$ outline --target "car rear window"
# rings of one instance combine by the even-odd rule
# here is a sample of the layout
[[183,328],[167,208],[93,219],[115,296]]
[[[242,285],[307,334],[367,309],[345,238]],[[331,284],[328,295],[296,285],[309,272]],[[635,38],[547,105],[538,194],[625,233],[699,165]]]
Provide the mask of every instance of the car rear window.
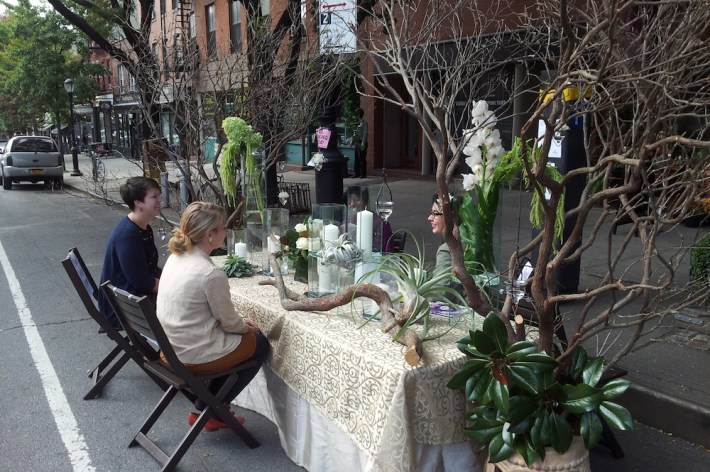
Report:
[[56,149],[53,142],[48,140],[32,138],[23,138],[15,140],[12,146],[12,152],[54,152]]

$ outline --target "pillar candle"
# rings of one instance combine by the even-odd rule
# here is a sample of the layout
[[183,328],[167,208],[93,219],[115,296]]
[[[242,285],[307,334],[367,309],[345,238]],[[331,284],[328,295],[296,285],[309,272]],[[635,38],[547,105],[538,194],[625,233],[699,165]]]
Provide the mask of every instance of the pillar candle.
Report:
[[338,226],[333,224],[329,224],[324,227],[324,241],[334,242],[333,243],[337,241],[340,235]]
[[235,243],[235,252],[237,256],[242,258],[246,258],[247,254],[247,247],[246,243],[242,242],[239,242]]
[[332,284],[331,279],[331,267],[322,263],[322,258],[318,257],[318,285],[320,294],[326,293],[330,293]]
[[373,213],[367,210],[363,210],[357,214],[357,239],[360,240],[355,242],[363,252],[365,256],[371,254],[372,250],[373,217]]
[[280,251],[280,244],[276,238],[277,237],[273,235],[267,238],[268,248],[269,253],[276,253]]

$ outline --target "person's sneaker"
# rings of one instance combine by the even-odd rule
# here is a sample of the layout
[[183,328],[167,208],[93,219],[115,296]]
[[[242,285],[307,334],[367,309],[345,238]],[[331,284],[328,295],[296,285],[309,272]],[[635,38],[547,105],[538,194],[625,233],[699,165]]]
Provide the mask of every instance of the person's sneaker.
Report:
[[[230,427],[227,424],[214,417],[213,417],[208,420],[203,429],[210,432],[228,428]],[[200,413],[194,412],[190,412],[188,416],[188,423],[191,427],[196,422],[199,417]],[[235,416],[235,417],[240,424],[244,424],[245,420],[243,417],[234,415],[234,411],[230,409],[230,413]]]

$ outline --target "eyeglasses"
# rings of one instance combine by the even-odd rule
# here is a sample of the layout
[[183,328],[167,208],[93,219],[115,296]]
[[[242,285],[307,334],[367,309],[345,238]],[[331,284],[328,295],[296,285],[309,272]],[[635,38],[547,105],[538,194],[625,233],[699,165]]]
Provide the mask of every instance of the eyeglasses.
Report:
[[441,212],[432,210],[430,213],[430,216],[434,217],[443,216],[443,213]]

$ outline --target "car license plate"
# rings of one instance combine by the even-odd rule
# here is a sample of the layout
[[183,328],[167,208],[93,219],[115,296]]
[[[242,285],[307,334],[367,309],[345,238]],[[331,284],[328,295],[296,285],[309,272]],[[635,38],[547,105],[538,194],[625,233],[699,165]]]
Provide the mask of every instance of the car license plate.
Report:
[[38,174],[42,174],[43,172],[43,170],[41,169],[30,169],[30,173],[34,175]]

